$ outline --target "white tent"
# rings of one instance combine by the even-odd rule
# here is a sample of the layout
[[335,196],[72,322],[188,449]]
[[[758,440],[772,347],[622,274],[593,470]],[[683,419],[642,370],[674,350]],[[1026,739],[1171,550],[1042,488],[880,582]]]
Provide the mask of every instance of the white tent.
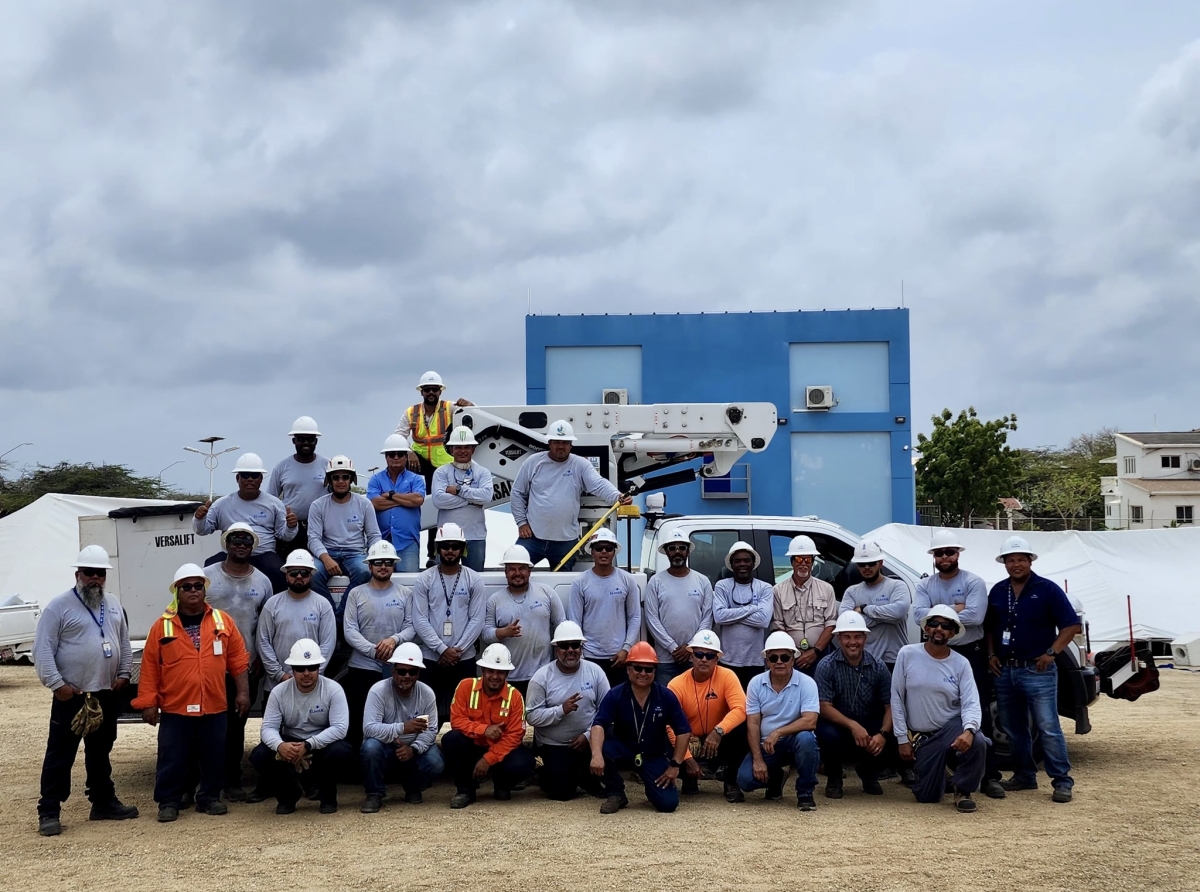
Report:
[[[1138,637],[1176,638],[1200,627],[1200,580],[1190,572],[1191,562],[1200,551],[1200,528],[1181,528],[1132,531],[1069,532],[1021,532],[1038,556],[1033,571],[1056,582],[1083,605],[1096,649],[1129,639],[1128,595],[1132,600],[1133,630]],[[926,553],[936,528],[890,523],[863,536],[878,542],[884,550],[920,571],[932,572],[932,558]],[[1010,531],[955,529],[965,549],[960,559],[960,566],[981,576],[989,586],[1007,577],[1002,564],[994,560]]]

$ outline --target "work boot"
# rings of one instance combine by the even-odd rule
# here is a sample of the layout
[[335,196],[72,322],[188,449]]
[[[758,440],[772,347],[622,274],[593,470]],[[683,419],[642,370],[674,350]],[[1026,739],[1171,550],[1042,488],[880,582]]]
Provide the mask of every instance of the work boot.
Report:
[[999,783],[1003,790],[1010,792],[1029,790],[1036,790],[1038,787],[1036,781],[1031,782],[1018,780],[1015,776],[1007,780],[1000,780]]
[[989,798],[996,799],[1002,799],[1006,798],[1006,793],[1004,788],[997,779],[989,779],[984,781],[982,788],[982,792]]
[[275,811],[277,815],[288,815],[292,814],[296,811],[296,807],[295,803],[289,803],[279,802],[276,807]]
[[110,802],[103,805],[93,803],[88,820],[94,821],[107,820],[123,820],[136,818],[140,815],[136,806],[125,805],[115,798]]
[[974,813],[977,808],[976,804],[971,797],[970,793],[955,791],[954,798],[956,809],[961,813]]
[[375,794],[367,794],[363,802],[360,807],[360,812],[366,814],[372,814],[377,813],[381,810],[382,802],[382,796]]
[[699,793],[698,780],[695,778],[685,776],[682,781],[681,791],[682,795],[695,795]]
[[510,789],[502,788],[494,788],[493,799],[497,801],[510,801],[512,798],[512,794]]
[[1061,786],[1056,786],[1052,795],[1052,801],[1056,803],[1067,803],[1072,801],[1073,795],[1073,791],[1071,787]]
[[180,809],[185,810],[192,808],[195,803],[195,789],[187,789],[183,794],[180,801]]
[[901,784],[906,787],[912,787],[916,781],[915,769],[906,767],[901,769],[899,773]]
[[826,783],[824,794],[826,798],[837,800],[842,799],[844,795],[843,785],[840,781],[836,782],[831,780]]
[[423,804],[423,797],[422,793],[419,789],[411,790],[405,788],[404,801],[407,804]]
[[743,791],[738,787],[736,783],[724,783],[724,794],[726,801],[732,804],[744,802],[745,798]]
[[55,836],[61,834],[62,828],[59,815],[40,815],[39,820],[38,832],[41,836]]
[[173,806],[165,806],[159,808],[157,817],[157,821],[161,823],[168,823],[176,821],[179,815],[179,809]]
[[334,800],[321,802],[319,808],[319,814],[332,814],[337,812],[339,807],[338,800]]
[[810,794],[799,794],[798,799],[797,806],[800,811],[809,812],[816,810],[816,803],[814,797]]
[[600,806],[600,813],[603,815],[609,815],[614,814],[628,805],[628,800],[624,793],[609,795]]
[[247,801],[248,796],[244,788],[240,786],[226,787],[223,792],[226,800],[230,802],[242,802]]
[[769,782],[765,791],[765,799],[769,801],[775,801],[783,799],[782,786],[782,780],[775,782]]
[[245,802],[252,804],[265,801],[271,797],[271,794],[264,788],[257,786],[245,796]]
[[220,816],[228,814],[228,808],[227,804],[218,800],[215,800],[204,806],[197,804],[196,808],[197,812],[208,815],[215,816]]
[[862,784],[863,792],[868,795],[878,796],[883,794],[883,788],[877,779],[873,778],[867,778],[862,780]]
[[450,806],[453,809],[461,809],[466,807],[477,800],[475,792],[464,792],[460,791],[451,799]]

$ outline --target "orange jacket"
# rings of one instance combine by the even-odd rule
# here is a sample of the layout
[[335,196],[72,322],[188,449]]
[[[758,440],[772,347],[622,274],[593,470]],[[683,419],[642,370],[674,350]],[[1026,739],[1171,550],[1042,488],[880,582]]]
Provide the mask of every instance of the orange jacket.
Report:
[[733,671],[723,666],[717,666],[710,681],[701,686],[696,683],[690,669],[672,679],[667,687],[677,696],[690,724],[692,733],[702,738],[719,726],[723,733],[728,733],[746,721],[746,696],[738,679]]
[[198,651],[172,608],[150,627],[143,654],[137,696],[131,704],[136,710],[156,706],[166,713],[195,716],[221,713],[227,709],[225,677],[227,672],[235,677],[248,670],[249,658],[242,637],[231,616],[206,604],[200,627],[201,643]]
[[[482,678],[465,679],[458,684],[451,705],[451,727],[463,733],[479,746],[489,747],[483,758],[491,765],[496,765],[522,743],[525,731],[523,698],[520,692],[507,683],[498,695],[488,696],[482,686]],[[485,735],[487,726],[499,723],[504,729],[502,736],[495,742],[488,741]]]

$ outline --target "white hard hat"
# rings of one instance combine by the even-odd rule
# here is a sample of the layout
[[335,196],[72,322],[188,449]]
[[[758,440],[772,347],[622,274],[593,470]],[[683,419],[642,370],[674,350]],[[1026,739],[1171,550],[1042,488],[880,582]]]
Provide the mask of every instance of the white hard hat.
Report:
[[284,664],[291,666],[305,666],[318,665],[324,662],[325,658],[322,654],[317,642],[309,638],[303,638],[295,641]]
[[949,639],[949,643],[956,641],[964,634],[965,630],[963,623],[956,611],[951,606],[939,604],[933,607],[922,619],[919,626],[924,633],[926,630],[926,625],[930,619],[937,618],[946,619],[952,621],[956,624],[958,631]]
[[516,667],[512,664],[510,650],[503,644],[497,642],[486,647],[478,660],[477,665],[481,668],[487,668],[504,671],[512,671]]
[[775,631],[768,636],[765,642],[762,652],[764,656],[769,652],[773,650],[791,650],[793,654],[797,653],[795,643],[790,634],[784,631]]
[[304,435],[309,435],[319,437],[321,436],[317,423],[311,416],[299,416],[293,423],[289,436]]
[[660,553],[665,554],[667,546],[672,545],[681,544],[686,546],[691,550],[692,544],[686,532],[677,527],[659,544],[657,549]]
[[107,569],[112,569],[109,554],[101,545],[87,545],[79,551],[76,562],[72,565],[76,568]]
[[385,539],[382,539],[369,547],[367,554],[367,560],[397,560],[397,553],[391,542]]
[[501,560],[503,564],[521,564],[529,566],[534,566],[528,551],[523,545],[515,544],[506,549]]
[[221,539],[222,549],[226,548],[228,536],[234,533],[245,533],[250,535],[252,539],[252,548],[258,547],[260,541],[258,535],[250,525],[243,521],[238,521],[231,524],[227,529],[222,532]]
[[448,522],[439,527],[436,532],[435,542],[466,542],[467,538],[461,527],[457,524],[452,522]]
[[421,390],[421,388],[428,386],[437,386],[444,389],[443,381],[440,375],[434,371],[427,371],[421,376],[416,389]]
[[615,534],[608,528],[603,527],[589,539],[586,545],[586,551],[590,554],[594,545],[599,542],[605,542],[613,544],[616,550],[620,550],[620,544]]
[[697,648],[715,651],[719,655],[723,653],[721,646],[720,640],[716,633],[710,630],[699,630],[692,638],[687,647],[690,651]]
[[288,557],[282,565],[281,569],[285,570],[293,568],[305,568],[316,571],[316,565],[313,557],[310,552],[304,549],[296,549],[289,553]]
[[864,617],[859,613],[853,610],[847,610],[839,614],[834,629],[834,635],[844,632],[860,632],[864,634],[870,634]]
[[478,444],[474,437],[471,429],[464,426],[457,426],[451,431],[445,443],[447,449],[457,446],[477,446]]
[[194,563],[185,563],[178,568],[175,573],[171,584],[168,589],[173,595],[177,593],[176,591],[178,583],[185,579],[192,578],[198,578],[204,581],[205,590],[208,588],[209,581],[201,567]]
[[1017,536],[1011,536],[1005,540],[996,561],[1003,564],[1005,555],[1019,553],[1025,553],[1030,555],[1031,561],[1037,559],[1037,555],[1033,551],[1030,545],[1023,537]]
[[856,564],[871,564],[883,560],[884,555],[882,550],[877,542],[864,540],[855,546],[852,562]]
[[551,640],[552,644],[568,641],[573,641],[586,642],[581,626],[577,623],[573,621],[568,620],[559,623],[555,629],[554,634]]
[[395,648],[388,662],[395,664],[411,666],[419,668],[424,668],[424,663],[420,646],[413,642],[403,642]]
[[380,451],[380,454],[385,454],[389,452],[409,452],[411,447],[407,438],[399,434],[393,433],[386,438],[383,447]]
[[237,459],[233,472],[234,474],[247,473],[254,473],[263,474],[267,473],[262,460],[256,453],[248,452],[242,455]]
[[945,529],[940,529],[935,531],[931,539],[931,545],[927,552],[931,554],[936,550],[950,548],[954,548],[960,551],[966,550],[964,546],[960,544],[957,535],[953,530]]
[[747,542],[738,540],[730,547],[725,558],[725,565],[726,569],[732,570],[731,563],[731,559],[734,554],[739,551],[748,551],[754,556],[754,568],[757,569],[761,562],[761,558],[757,551]]
[[808,556],[817,557],[820,553],[811,537],[804,535],[797,535],[791,539],[789,546],[785,554],[786,557],[801,556]]
[[352,461],[349,457],[342,455],[337,455],[330,459],[327,464],[326,471],[326,482],[328,483],[329,475],[335,472],[348,472],[351,476],[351,483],[357,483],[357,475]]
[[560,441],[575,442],[576,438],[574,434],[573,427],[567,420],[555,420],[549,427],[546,436],[548,440],[552,441],[556,440]]

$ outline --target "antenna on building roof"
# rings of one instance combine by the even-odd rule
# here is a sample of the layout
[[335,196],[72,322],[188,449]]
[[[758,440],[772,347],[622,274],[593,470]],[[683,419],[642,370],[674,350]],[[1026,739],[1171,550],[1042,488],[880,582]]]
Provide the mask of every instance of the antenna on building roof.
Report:
[[905,308],[905,286],[904,281],[905,280],[901,279],[901,309]]

